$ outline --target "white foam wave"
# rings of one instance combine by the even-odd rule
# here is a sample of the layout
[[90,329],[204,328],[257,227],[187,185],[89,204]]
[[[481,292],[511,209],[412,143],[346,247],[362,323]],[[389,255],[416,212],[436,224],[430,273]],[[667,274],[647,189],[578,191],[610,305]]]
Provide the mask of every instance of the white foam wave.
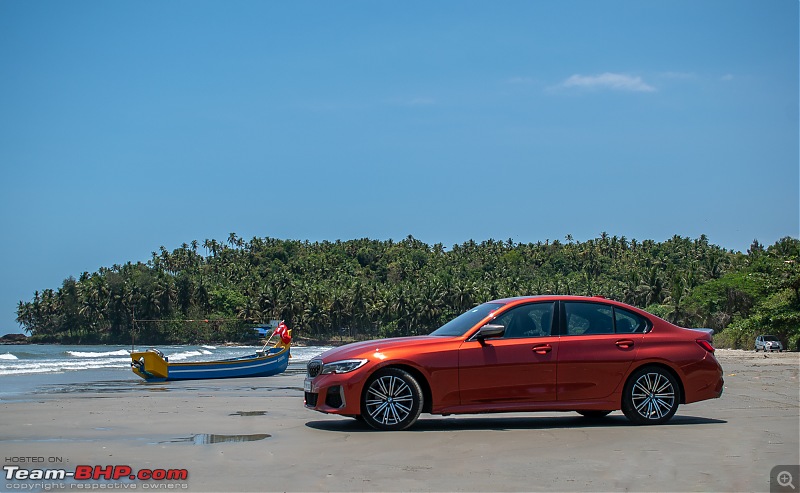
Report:
[[[0,375],[63,373],[71,371],[106,369],[130,369],[130,361],[129,350],[110,347],[81,347],[41,346],[33,345],[22,349],[15,349],[16,355],[9,352],[0,354]],[[254,346],[224,347],[220,346],[213,351],[209,345],[189,347],[185,346],[162,346],[161,350],[168,356],[171,362],[187,361],[208,361],[238,357],[253,353]],[[292,365],[303,364],[331,347],[291,347]],[[0,378],[0,394],[4,385]]]
[[218,348],[215,346],[207,345],[203,345],[202,348],[210,350],[214,350]]
[[126,357],[130,355],[129,351],[124,349],[120,349],[120,350],[104,352],[91,352],[71,351],[67,351],[67,354],[74,357],[83,358],[100,358],[112,356],[124,356]]
[[172,354],[167,355],[170,362],[185,360],[195,356],[199,356],[203,354],[202,352],[194,350],[189,350],[191,351],[186,351],[178,353]]
[[4,362],[0,367],[0,375],[26,374],[39,373],[50,373],[79,370],[88,370],[106,368],[124,368],[129,366],[129,359],[113,358],[94,358],[92,359],[54,360],[19,360],[11,362]]
[[301,346],[297,347],[291,347],[291,354],[294,362],[296,363],[310,360],[322,353],[333,348],[331,347],[304,347]]

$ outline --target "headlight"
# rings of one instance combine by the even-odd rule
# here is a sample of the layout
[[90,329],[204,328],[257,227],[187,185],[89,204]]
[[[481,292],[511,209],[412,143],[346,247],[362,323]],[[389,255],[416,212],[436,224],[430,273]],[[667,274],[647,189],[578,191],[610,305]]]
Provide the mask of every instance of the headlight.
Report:
[[335,373],[338,374],[352,372],[367,363],[368,359],[354,359],[352,360],[343,360],[324,364],[322,369],[321,374],[331,374]]

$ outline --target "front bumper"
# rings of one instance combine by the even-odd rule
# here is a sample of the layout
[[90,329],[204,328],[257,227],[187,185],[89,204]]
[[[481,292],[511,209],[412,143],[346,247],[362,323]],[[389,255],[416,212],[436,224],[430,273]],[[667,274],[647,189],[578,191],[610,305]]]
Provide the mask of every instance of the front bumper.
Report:
[[349,374],[335,374],[319,375],[313,378],[307,377],[304,382],[304,403],[306,408],[325,413],[353,416],[360,414],[360,397],[363,380],[359,376],[348,373]]

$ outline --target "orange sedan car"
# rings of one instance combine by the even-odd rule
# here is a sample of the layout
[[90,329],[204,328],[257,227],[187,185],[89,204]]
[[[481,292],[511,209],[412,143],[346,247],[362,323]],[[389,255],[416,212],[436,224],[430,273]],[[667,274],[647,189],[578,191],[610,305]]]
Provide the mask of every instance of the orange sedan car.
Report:
[[549,411],[575,411],[587,417],[598,418],[619,409],[635,424],[657,424],[669,421],[680,405],[722,396],[723,388],[722,368],[715,358],[710,333],[677,327],[653,315],[626,304],[597,297],[537,296],[503,299],[485,303],[466,312],[426,336],[396,338],[354,343],[330,350],[310,361],[304,385],[306,408],[356,418],[379,430],[403,430],[414,424],[422,412],[443,415],[469,413]]

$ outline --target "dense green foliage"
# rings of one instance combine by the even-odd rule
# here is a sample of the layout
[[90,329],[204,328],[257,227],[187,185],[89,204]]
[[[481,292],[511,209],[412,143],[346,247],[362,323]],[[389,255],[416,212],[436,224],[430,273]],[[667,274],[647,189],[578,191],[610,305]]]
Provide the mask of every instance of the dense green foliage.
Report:
[[795,347],[800,333],[800,240],[786,237],[767,249],[755,241],[747,253],[731,252],[708,243],[704,235],[695,240],[676,236],[660,244],[652,240],[638,241],[605,234],[582,243],[571,239],[524,244],[505,241],[466,242],[446,251],[442,244],[428,245],[410,236],[400,242],[363,239],[320,243],[255,237],[247,243],[232,233],[225,244],[209,239],[202,244],[207,254],[199,254],[197,240],[171,252],[163,247],[146,263],[128,263],[66,279],[59,289],[36,292],[32,301],[18,303],[17,320],[36,342],[129,343],[135,330],[136,340],[147,343],[241,340],[252,323],[284,318],[297,335],[311,338],[358,337],[396,336],[427,333],[461,312],[487,300],[526,294],[600,295],[641,307],[678,325],[715,328],[723,345],[750,347],[756,333],[772,333]]

